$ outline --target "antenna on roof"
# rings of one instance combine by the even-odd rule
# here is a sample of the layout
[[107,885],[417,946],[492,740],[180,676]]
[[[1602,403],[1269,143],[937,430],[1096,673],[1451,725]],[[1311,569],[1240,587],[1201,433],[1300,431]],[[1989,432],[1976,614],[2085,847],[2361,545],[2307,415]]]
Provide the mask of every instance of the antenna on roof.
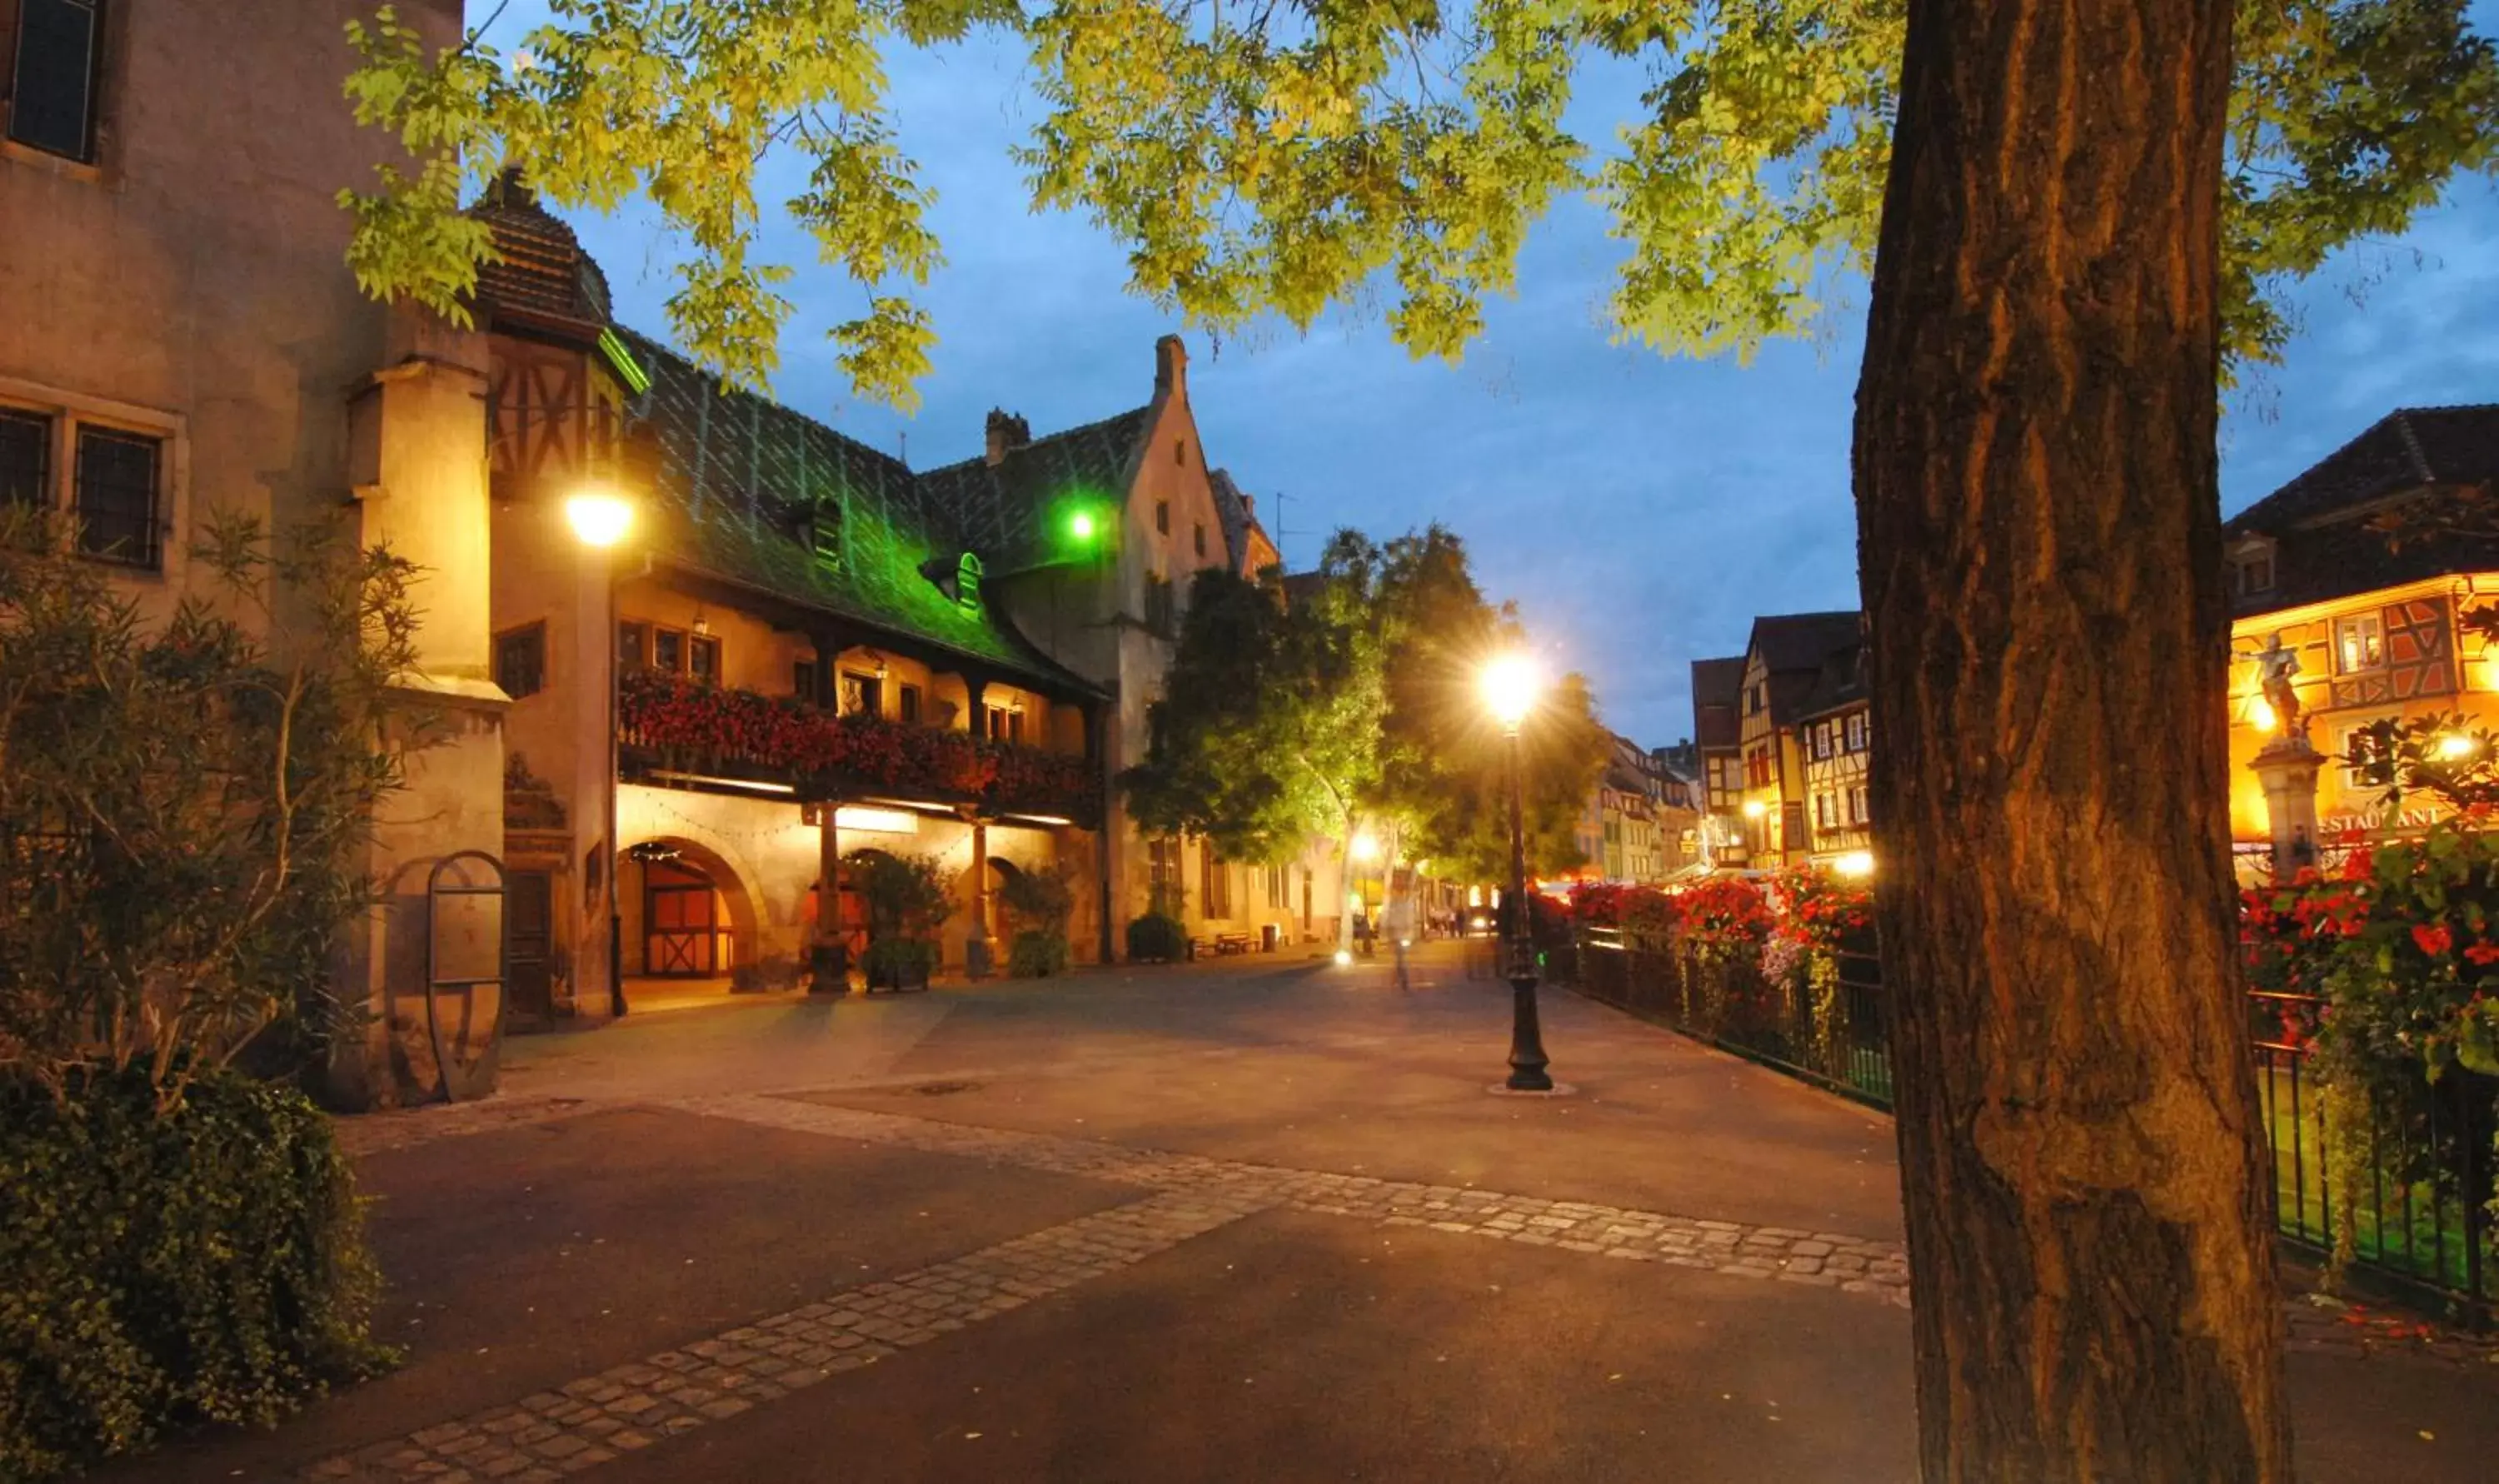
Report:
[[908,434],[907,429],[897,431],[897,461],[907,467],[908,463],[907,454],[907,445]]
[[1272,534],[1275,540],[1279,555],[1286,569],[1290,570],[1290,563],[1285,554],[1285,542],[1288,535],[1295,533],[1285,525],[1285,506],[1290,497],[1279,492],[1273,495],[1277,507],[1277,525]]

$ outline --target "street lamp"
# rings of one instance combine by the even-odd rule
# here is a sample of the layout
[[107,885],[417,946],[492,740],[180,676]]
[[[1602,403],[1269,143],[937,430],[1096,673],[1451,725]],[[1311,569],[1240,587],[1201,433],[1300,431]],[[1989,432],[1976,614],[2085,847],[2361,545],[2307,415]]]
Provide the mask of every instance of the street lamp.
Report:
[[1542,684],[1532,660],[1516,654],[1500,657],[1486,665],[1481,678],[1483,695],[1489,710],[1506,734],[1509,757],[1510,860],[1509,890],[1510,909],[1510,965],[1509,977],[1513,989],[1513,1022],[1508,1086],[1510,1090],[1544,1092],[1553,1088],[1542,1041],[1536,994],[1538,975],[1531,936],[1523,820],[1523,769],[1520,736],[1521,726],[1537,703]]
[[610,551],[626,537],[633,524],[634,512],[632,503],[608,490],[593,487],[568,498],[564,513],[577,540],[603,559],[606,592],[604,643],[607,657],[606,716],[607,759],[605,869],[609,928],[609,982],[611,1016],[622,1017],[627,1012],[621,966],[620,852],[618,842],[621,768],[619,763],[616,583],[616,562]]

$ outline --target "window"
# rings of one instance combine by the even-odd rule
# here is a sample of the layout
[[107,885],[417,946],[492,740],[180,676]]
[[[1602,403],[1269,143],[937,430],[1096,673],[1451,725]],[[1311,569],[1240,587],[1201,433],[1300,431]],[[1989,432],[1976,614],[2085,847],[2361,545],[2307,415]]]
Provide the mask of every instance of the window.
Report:
[[1264,900],[1270,910],[1282,910],[1288,906],[1287,886],[1288,867],[1269,866],[1263,869]]
[[838,562],[840,555],[840,541],[842,507],[837,500],[826,499],[817,502],[809,511],[807,536],[813,551],[819,559],[828,562]]
[[79,161],[91,161],[94,153],[102,30],[101,0],[20,0],[8,113],[8,137],[16,143]]
[[817,662],[811,660],[794,662],[792,676],[792,694],[801,701],[811,704],[817,701]]
[[1849,715],[1845,724],[1846,750],[1851,753],[1862,752],[1867,749],[1869,737],[1867,713],[1860,712]]
[[1177,914],[1182,904],[1183,888],[1180,840],[1171,836],[1149,841],[1149,876],[1150,895],[1153,910]]
[[1849,823],[1853,824],[1864,824],[1869,822],[1870,816],[1868,788],[1863,784],[1849,789]]
[[1744,710],[1746,715],[1759,714],[1766,706],[1766,685],[1756,685],[1747,688],[1745,692]]
[[43,509],[50,508],[49,449],[53,424],[48,416],[0,407],[0,504],[22,505]]
[[622,669],[638,669],[650,664],[650,631],[648,626],[640,623],[624,623],[619,625],[616,662]]
[[922,691],[918,685],[903,684],[898,687],[898,717],[902,723],[916,725],[922,720]]
[[83,554],[113,563],[153,570],[159,565],[161,550],[160,499],[163,439],[93,426],[81,426],[77,436],[74,509],[77,518],[79,548]]
[[1185,464],[1186,443],[1185,438],[1176,440],[1174,446],[1174,464],[1179,467]]
[[1831,805],[1831,795],[1817,791],[1813,796],[1812,802],[1815,827],[1820,830],[1827,830],[1833,827],[1834,823]]
[[2385,663],[2383,618],[2376,612],[2338,619],[2335,624],[2335,649],[2338,671],[2348,673],[2377,668]]
[[974,553],[964,552],[958,560],[957,569],[956,602],[964,608],[973,609],[979,606],[981,599],[981,583],[985,569],[980,560]]
[[1155,508],[1155,516],[1157,532],[1162,534],[1168,534],[1170,531],[1169,512],[1169,501],[1157,501]]
[[536,694],[544,688],[545,666],[545,629],[542,622],[498,635],[495,642],[495,676],[497,685],[509,696],[516,699]]
[[1828,759],[1832,755],[1833,736],[1831,723],[1826,722],[1815,724],[1811,732],[1812,756],[1817,759]]
[[1159,574],[1149,574],[1146,580],[1144,625],[1152,632],[1159,636],[1171,637],[1175,627],[1175,619],[1172,583]]
[[685,667],[685,634],[679,630],[654,628],[652,631],[652,663],[656,668],[673,673],[681,673]]
[[719,638],[696,634],[690,639],[688,647],[688,671],[693,678],[706,685],[718,685],[721,679],[721,647]]
[[2231,590],[2234,596],[2249,597],[2271,591],[2273,584],[2273,559],[2270,552],[2260,552],[2244,556],[2230,564]]
[[1193,531],[1194,554],[1201,559],[1207,556],[1206,527],[1201,523],[1197,523]]
[[2341,769],[2342,786],[2347,792],[2367,793],[2385,786],[2368,775],[2377,753],[2373,737],[2368,728],[2374,723],[2362,722],[2339,728],[2335,733],[2335,754],[2353,761]]
[[874,718],[882,716],[882,678],[854,672],[844,672],[841,678],[841,713],[845,715],[863,715]]
[[1211,919],[1227,919],[1231,916],[1228,868],[1217,857],[1211,839],[1201,839],[1202,896],[1205,916]]

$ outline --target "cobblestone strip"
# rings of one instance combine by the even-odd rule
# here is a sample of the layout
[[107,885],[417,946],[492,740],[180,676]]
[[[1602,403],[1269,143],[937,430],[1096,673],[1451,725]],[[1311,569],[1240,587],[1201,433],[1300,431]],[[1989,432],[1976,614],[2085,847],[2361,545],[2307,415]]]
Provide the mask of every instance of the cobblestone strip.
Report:
[[686,1111],[790,1129],[1141,1185],[1258,1206],[1276,1206],[1700,1270],[1736,1276],[1833,1288],[1908,1307],[1906,1253],[1897,1245],[1849,1235],[1695,1218],[1584,1203],[1559,1202],[1476,1189],[1294,1169],[1126,1147],[1101,1143],[860,1111],[769,1096],[742,1095],[674,1103]]
[[1191,1194],[1165,1193],[1024,1236],[944,1263],[854,1289],[671,1351],[656,1354],[495,1408],[312,1464],[295,1477],[331,1484],[470,1484],[488,1479],[541,1484],[697,1429],[1144,1259],[1251,1213],[1256,1205]]

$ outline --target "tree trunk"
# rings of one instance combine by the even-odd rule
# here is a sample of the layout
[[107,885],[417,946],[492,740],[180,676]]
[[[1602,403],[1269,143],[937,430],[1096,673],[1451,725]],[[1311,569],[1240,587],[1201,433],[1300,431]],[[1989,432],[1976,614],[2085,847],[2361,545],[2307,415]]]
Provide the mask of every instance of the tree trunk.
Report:
[[1885,979],[1898,995],[1893,1037],[1911,1267],[1922,1461],[1929,1481],[2288,1481],[2269,1181],[2241,1006],[2227,847],[2226,629],[2217,492],[2218,234],[2232,6],[2223,0],[1913,0],[1854,437],[1876,726],[1872,779]]

